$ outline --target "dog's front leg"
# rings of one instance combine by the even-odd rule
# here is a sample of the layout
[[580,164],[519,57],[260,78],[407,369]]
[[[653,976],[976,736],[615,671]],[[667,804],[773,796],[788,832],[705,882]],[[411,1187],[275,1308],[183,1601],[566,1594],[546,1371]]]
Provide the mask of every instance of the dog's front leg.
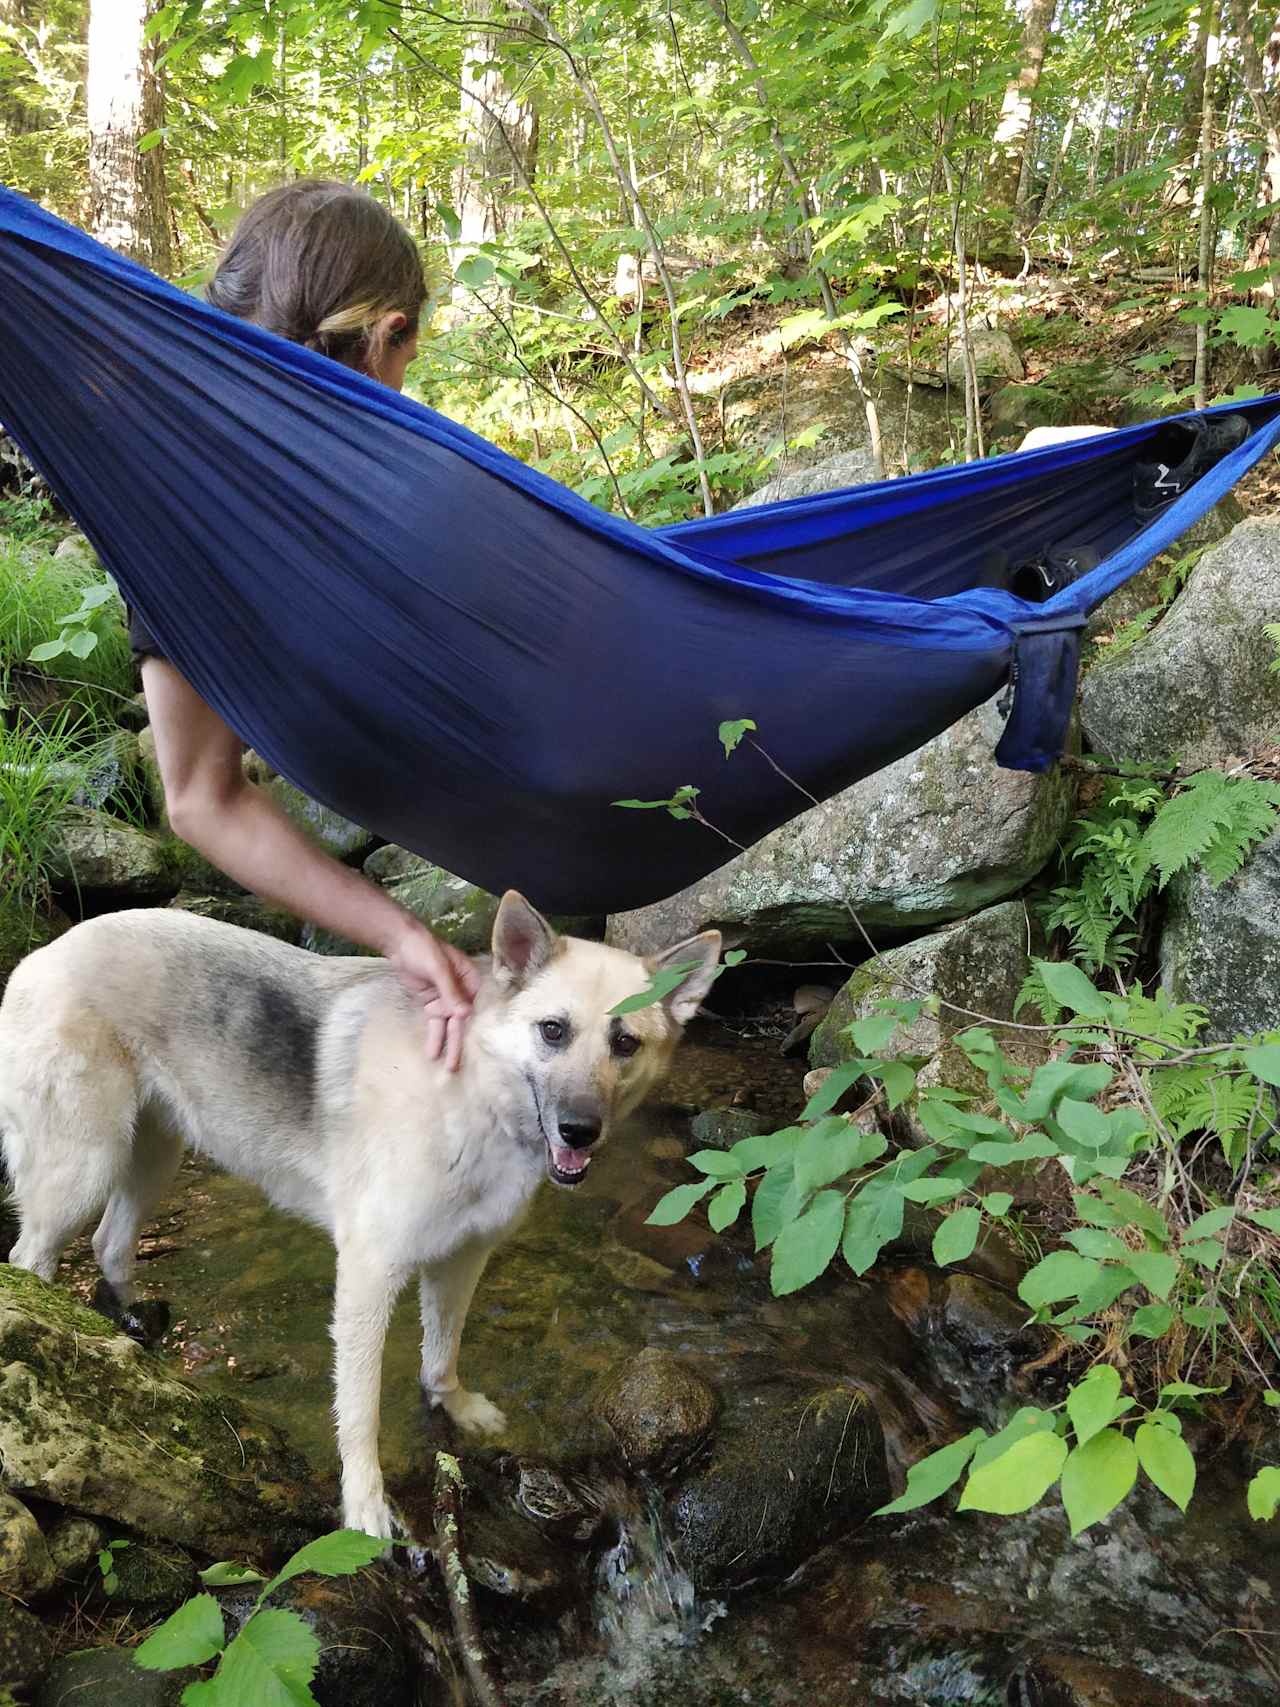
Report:
[[378,1537],[391,1538],[392,1516],[386,1500],[378,1452],[382,1361],[389,1314],[408,1274],[391,1270],[360,1247],[347,1247],[338,1251],[333,1328],[335,1347],[335,1396],[338,1442],[342,1471],[343,1525]]
[[424,1267],[420,1274],[420,1303],[423,1333],[421,1379],[430,1404],[440,1406],[460,1428],[486,1433],[501,1433],[507,1426],[502,1411],[481,1394],[466,1391],[458,1382],[457,1365],[461,1335],[470,1303],[492,1248],[487,1246],[466,1247],[446,1261]]

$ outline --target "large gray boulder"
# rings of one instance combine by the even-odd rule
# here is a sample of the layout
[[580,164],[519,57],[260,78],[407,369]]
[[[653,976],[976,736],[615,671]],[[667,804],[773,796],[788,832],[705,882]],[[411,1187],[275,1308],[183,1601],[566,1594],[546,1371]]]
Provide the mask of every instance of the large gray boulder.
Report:
[[733,506],[735,510],[816,495],[874,481],[876,477],[870,450],[858,448],[842,452],[806,467],[798,468],[773,478],[761,488]]
[[1004,724],[993,700],[967,716],[927,745],[787,823],[717,871],[666,901],[610,918],[608,940],[632,951],[649,952],[713,924],[758,953],[823,954],[826,943],[859,941],[849,908],[872,932],[924,930],[983,909],[1017,892],[1047,863],[1072,813],[1075,787],[1062,770],[1040,776],[999,768],[993,755]]
[[1103,657],[1084,678],[1080,712],[1089,747],[1114,759],[1152,761],[1175,756],[1186,770],[1207,768],[1280,741],[1280,675],[1271,669],[1276,652],[1263,633],[1264,624],[1280,621],[1280,518],[1251,518],[1206,553],[1158,628],[1112,662]]
[[1028,910],[1019,902],[1008,902],[984,911],[960,923],[885,952],[858,968],[838,994],[810,1041],[810,1061],[815,1066],[833,1066],[860,1053],[844,1034],[849,1024],[876,1011],[881,1000],[938,996],[944,1004],[936,1014],[925,1011],[910,1026],[900,1027],[885,1054],[930,1056],[921,1081],[966,1086],[975,1071],[961,1051],[950,1043],[955,1034],[981,1022],[981,1016],[996,1020],[1011,1020],[1018,993],[1030,969]]
[[[363,862],[365,875],[382,885],[402,906],[429,927],[434,934],[468,954],[488,953],[500,898],[394,844],[377,849]],[[551,922],[560,933],[590,937],[599,935],[600,920],[581,916],[556,916]],[[353,952],[335,938],[331,947],[318,940],[305,942],[328,952]]]
[[50,862],[50,879],[56,889],[100,892],[137,901],[172,895],[177,887],[177,874],[164,846],[148,833],[91,808],[70,808],[61,831],[60,842]]
[[1279,830],[1257,847],[1239,873],[1216,888],[1202,871],[1194,869],[1180,875],[1171,885],[1160,949],[1161,983],[1177,1000],[1195,1002],[1206,1008],[1210,1017],[1205,1038],[1215,1040],[1280,1028],[1280,834]]

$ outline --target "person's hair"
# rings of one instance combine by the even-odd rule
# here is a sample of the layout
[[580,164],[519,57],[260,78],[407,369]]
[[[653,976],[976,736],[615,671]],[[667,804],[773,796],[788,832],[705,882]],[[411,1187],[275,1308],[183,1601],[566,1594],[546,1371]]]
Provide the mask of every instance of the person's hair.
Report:
[[[372,196],[335,181],[308,179],[284,185],[264,195],[242,215],[207,286],[206,295],[215,306],[371,375],[376,375],[388,346],[401,343],[416,331],[426,291],[421,261],[410,235]],[[406,328],[388,338],[376,330],[379,320],[392,312],[406,316]]]

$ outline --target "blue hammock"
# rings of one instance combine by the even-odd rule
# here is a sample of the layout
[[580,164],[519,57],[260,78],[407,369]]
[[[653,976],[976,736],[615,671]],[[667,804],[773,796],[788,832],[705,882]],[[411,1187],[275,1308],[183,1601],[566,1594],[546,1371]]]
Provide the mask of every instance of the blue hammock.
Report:
[[[749,845],[805,805],[771,760],[813,796],[823,799],[924,743],[1013,680],[1013,706],[997,755],[1004,765],[1040,771],[1061,754],[1086,614],[1174,540],[1280,438],[1280,397],[1241,405],[1252,434],[1145,528],[1132,516],[1132,468],[1157,425],[651,531],[604,512],[435,412],[181,292],[10,192],[0,190],[0,418],[44,475],[166,654],[244,741],[307,793],[378,833],[491,890],[516,884],[546,909],[584,913],[630,908],[670,894],[724,861],[725,840],[701,824],[616,808],[619,798],[662,799],[688,783],[719,832]],[[994,555],[1011,564],[1063,539],[1098,550],[1099,566],[1039,605],[986,585]],[[744,745],[727,762],[716,738],[720,721],[753,717],[768,755]]]

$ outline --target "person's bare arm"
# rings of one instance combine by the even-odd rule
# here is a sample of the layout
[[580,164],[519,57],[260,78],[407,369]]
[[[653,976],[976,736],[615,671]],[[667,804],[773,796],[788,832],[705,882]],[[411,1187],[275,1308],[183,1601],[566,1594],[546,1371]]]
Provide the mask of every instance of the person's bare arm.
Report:
[[464,955],[439,939],[377,886],[320,850],[269,797],[243,777],[241,741],[173,666],[162,659],[145,658],[141,670],[170,823],[175,833],[245,888],[385,956],[408,991],[422,1000],[427,1026],[427,1050],[456,1068],[476,986],[475,969]]

